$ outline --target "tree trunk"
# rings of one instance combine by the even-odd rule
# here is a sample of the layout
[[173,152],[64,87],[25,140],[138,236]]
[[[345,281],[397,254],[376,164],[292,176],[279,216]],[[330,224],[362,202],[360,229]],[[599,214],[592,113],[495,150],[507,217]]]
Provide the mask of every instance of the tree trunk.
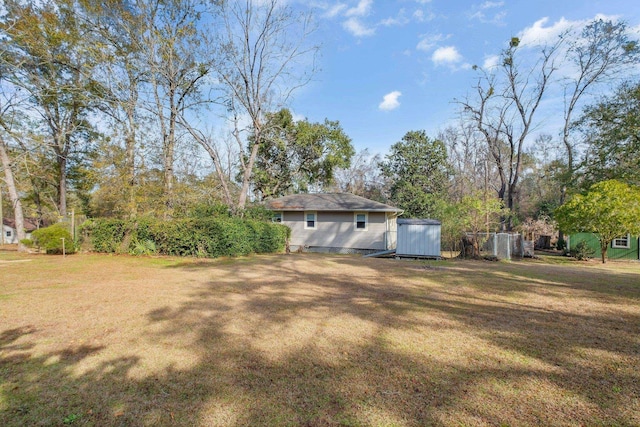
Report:
[[128,205],[127,209],[130,217],[134,218],[137,212],[135,198],[135,136],[130,133],[126,139],[126,152],[127,164],[126,168],[127,190]]
[[[255,142],[253,145],[249,160],[246,165],[243,175],[243,181],[241,193],[240,192],[238,203],[238,210],[241,211],[245,209],[246,201],[254,165],[258,152],[259,146],[259,142]],[[259,137],[260,136],[256,135],[256,141],[259,141]]]
[[165,205],[166,209],[164,214],[165,218],[173,216],[173,207],[174,203],[173,196],[174,173],[173,168],[175,144],[175,121],[172,119],[169,124],[169,135],[165,138],[164,154],[164,187]]
[[57,158],[59,178],[58,187],[58,205],[59,215],[65,219],[67,215],[67,191],[66,168],[67,160],[66,156],[58,155]]
[[26,250],[25,246],[20,242],[26,238],[23,213],[21,202],[19,198],[13,174],[12,166],[4,140],[0,135],[0,157],[5,176],[5,181],[7,185],[10,199],[14,213],[14,217],[18,242],[18,250],[22,252]]
[[[135,104],[131,103],[127,105],[126,115],[127,113],[127,134],[125,139],[126,149],[126,169],[128,208],[129,217],[135,217],[137,210],[135,194],[135,173],[136,169],[135,164],[136,133],[135,114]],[[137,98],[137,92],[132,89],[132,97]],[[130,76],[130,82],[132,79]]]
[[603,264],[607,263],[606,262],[606,259],[607,251],[609,244],[609,242],[601,242],[601,259]]

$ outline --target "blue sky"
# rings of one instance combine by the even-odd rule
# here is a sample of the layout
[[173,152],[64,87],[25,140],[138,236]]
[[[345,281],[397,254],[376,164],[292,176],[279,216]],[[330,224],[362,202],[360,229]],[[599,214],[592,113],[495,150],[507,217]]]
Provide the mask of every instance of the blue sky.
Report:
[[[322,45],[318,61],[319,70],[315,75],[312,83],[295,93],[291,106],[295,114],[317,122],[327,118],[339,121],[357,149],[369,148],[372,153],[384,153],[408,131],[422,129],[433,137],[456,117],[455,98],[463,98],[471,89],[478,75],[470,66],[482,66],[503,49],[510,38],[533,36],[551,37],[561,29],[589,21],[600,15],[625,20],[631,28],[640,28],[640,7],[636,0],[581,1],[577,0],[346,0],[317,0],[304,2],[305,7],[312,7],[318,27],[313,39]],[[539,118],[544,122],[552,116],[543,112]]]

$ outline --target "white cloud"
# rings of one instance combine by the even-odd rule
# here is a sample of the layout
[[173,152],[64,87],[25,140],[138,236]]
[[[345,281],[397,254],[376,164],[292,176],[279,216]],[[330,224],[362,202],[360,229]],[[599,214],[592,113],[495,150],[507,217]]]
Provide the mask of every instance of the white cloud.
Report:
[[485,58],[482,68],[487,71],[489,71],[498,66],[500,58],[500,56],[498,55],[490,55]]
[[347,10],[345,16],[349,17],[358,16],[365,16],[369,13],[373,0],[360,0],[356,6]]
[[[507,14],[505,11],[497,10],[499,11],[490,11],[494,9],[502,8],[505,4],[504,1],[485,1],[485,2],[473,7],[468,15],[471,20],[475,19],[485,24],[504,25],[504,19]],[[489,16],[486,14],[489,13]]]
[[332,18],[335,17],[339,15],[345,10],[347,9],[347,5],[343,3],[338,3],[326,9],[328,10],[322,15],[328,18]]
[[420,35],[420,40],[415,48],[418,50],[425,51],[429,51],[433,48],[439,43],[449,38],[451,36],[446,36],[442,34],[436,34],[434,35]]
[[501,7],[505,5],[504,1],[486,1],[480,5],[480,9],[488,9],[492,8]]
[[435,65],[448,65],[452,66],[462,61],[463,58],[455,46],[447,46],[445,47],[441,47],[435,50],[431,58]]
[[393,91],[383,96],[383,101],[379,104],[378,109],[385,111],[390,111],[395,109],[399,107],[400,103],[397,99],[403,94],[399,91]]
[[406,17],[406,13],[405,9],[400,9],[396,17],[390,17],[385,19],[380,22],[381,25],[386,26],[400,26],[408,24],[410,21],[410,19]]
[[423,4],[427,4],[431,2],[431,0],[414,0],[417,2],[415,3]]
[[366,26],[357,19],[352,17],[347,20],[343,23],[343,27],[349,32],[353,35],[357,37],[362,37],[371,36],[375,34],[375,28],[369,27]]
[[547,16],[535,22],[532,26],[526,28],[518,34],[521,46],[537,46],[555,42],[562,33],[569,30],[578,23],[567,20],[563,17],[559,20],[551,25],[547,26],[549,19]]
[[294,122],[297,122],[306,120],[306,117],[303,115],[292,111],[292,118]]

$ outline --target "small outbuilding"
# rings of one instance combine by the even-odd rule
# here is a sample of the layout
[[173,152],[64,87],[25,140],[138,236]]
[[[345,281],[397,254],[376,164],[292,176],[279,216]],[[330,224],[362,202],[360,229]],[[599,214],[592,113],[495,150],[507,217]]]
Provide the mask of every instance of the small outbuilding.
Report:
[[441,257],[441,222],[433,219],[397,219],[397,241],[396,256],[435,258]]
[[[14,219],[3,218],[2,223],[2,233],[3,239],[0,241],[5,244],[18,244],[17,231],[16,225]],[[36,221],[25,218],[24,221],[24,230],[26,234],[26,238],[29,239],[31,238],[31,233],[38,228]]]

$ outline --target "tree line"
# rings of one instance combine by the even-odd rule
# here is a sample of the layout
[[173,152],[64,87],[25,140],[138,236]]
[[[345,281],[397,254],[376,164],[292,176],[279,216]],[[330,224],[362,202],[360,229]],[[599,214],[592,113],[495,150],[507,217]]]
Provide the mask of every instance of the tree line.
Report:
[[[444,224],[453,236],[463,230],[510,229],[527,222],[549,219],[557,207],[595,183],[614,178],[638,186],[638,105],[640,86],[633,78],[638,68],[639,46],[625,22],[598,19],[581,28],[569,29],[550,42],[538,43],[511,38],[492,66],[474,67],[477,77],[467,97],[454,100],[459,107],[459,121],[431,137],[421,130],[409,131],[384,157],[364,151],[358,153],[336,119],[318,123],[295,119],[287,107],[295,91],[308,83],[315,70],[314,22],[311,15],[278,0],[110,0],[99,3],[83,0],[48,0],[33,2],[6,0],[0,22],[0,154],[8,203],[18,224],[25,215],[46,224],[67,216],[70,208],[93,217],[133,218],[147,214],[165,219],[182,216],[201,205],[224,205],[240,215],[248,203],[295,192],[320,191],[347,191],[404,208],[406,216],[457,218]],[[557,109],[558,128],[545,135],[538,132],[545,120],[540,111],[551,106]]]
[[[254,177],[259,154],[265,157],[265,137],[276,133],[272,127],[279,125],[271,116],[288,101],[293,91],[307,82],[313,70],[316,48],[307,37],[315,30],[309,16],[275,0],[260,1],[156,0],[111,0],[99,3],[82,0],[49,0],[34,2],[11,0],[4,2],[0,26],[0,150],[8,196],[19,223],[23,212],[44,222],[66,217],[70,206],[91,216],[132,217],[145,214],[167,217],[177,216],[195,202],[225,202],[233,211],[242,211],[256,182]],[[296,124],[308,144],[326,145],[319,152],[304,153],[322,166],[322,171],[304,171],[324,179],[331,176],[332,162],[349,162],[349,151],[339,158],[332,150],[342,150],[349,141],[337,122],[311,123],[306,120]],[[212,127],[208,118],[221,117]]]

